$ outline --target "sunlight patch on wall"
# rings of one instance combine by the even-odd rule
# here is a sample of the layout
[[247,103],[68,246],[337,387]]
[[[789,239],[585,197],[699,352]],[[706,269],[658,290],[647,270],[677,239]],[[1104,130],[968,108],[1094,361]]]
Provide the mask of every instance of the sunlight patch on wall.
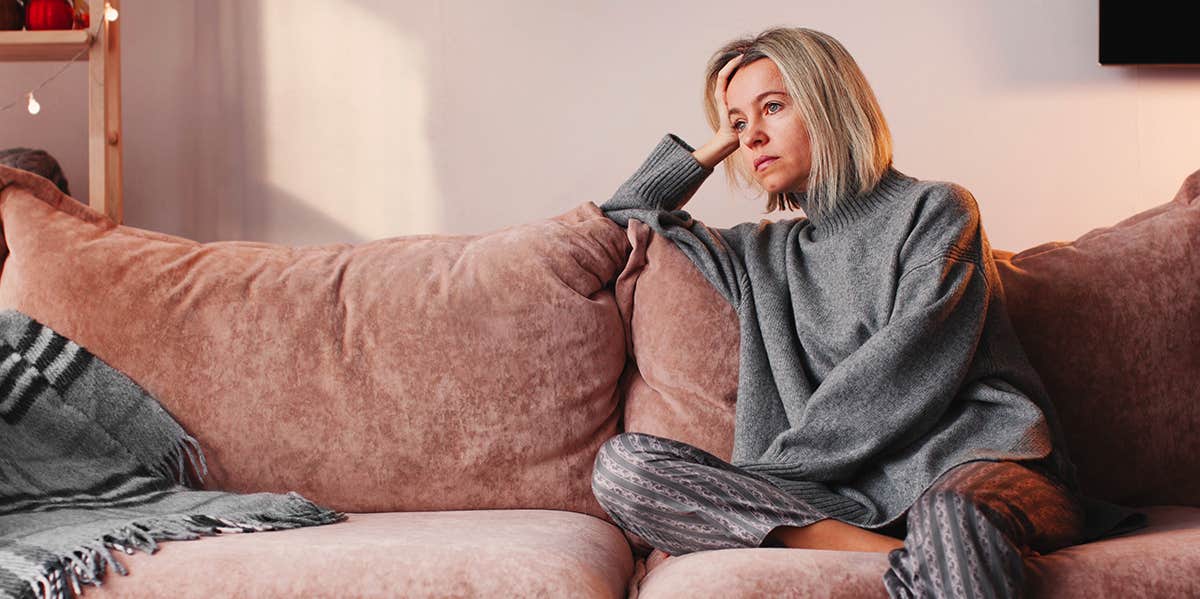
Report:
[[278,197],[255,200],[271,202],[272,209],[265,225],[270,229],[288,229],[287,205],[301,203],[307,213],[316,212],[366,240],[439,231],[437,187],[427,129],[429,58],[424,46],[405,37],[375,13],[347,2],[304,3],[301,11],[294,3],[260,2],[262,32],[262,118],[263,187]]

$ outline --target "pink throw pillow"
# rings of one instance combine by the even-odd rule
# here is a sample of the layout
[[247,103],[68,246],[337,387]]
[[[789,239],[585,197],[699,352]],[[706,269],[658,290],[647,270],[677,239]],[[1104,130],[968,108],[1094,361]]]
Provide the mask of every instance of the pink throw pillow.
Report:
[[1200,437],[1200,402],[1196,401],[1200,383],[1200,174],[1198,170],[1185,180],[1173,200],[1140,212],[1109,227],[1093,229],[1071,242],[1048,242],[1015,254],[997,252],[997,262],[1015,328],[1032,363],[1042,377],[1060,415],[1084,492],[1129,505],[1179,504],[1200,505]]
[[627,231],[631,246],[630,260],[616,281],[615,292],[625,321],[633,362],[622,379],[622,391],[625,396],[623,430],[649,433],[686,442],[727,461],[732,454],[734,408],[737,396],[739,334],[737,314],[670,239],[660,236],[641,221],[630,220]]
[[0,215],[3,231],[0,307],[19,309],[81,344],[147,389],[203,445],[210,470],[206,488],[240,492],[295,491],[316,502],[347,512],[514,508],[560,509],[608,518],[591,493],[591,472],[598,447],[618,430],[617,384],[625,363],[625,339],[611,284],[629,251],[624,231],[588,201],[556,217],[475,235],[414,235],[361,243],[296,247],[245,241],[204,243],[116,224],[32,174],[0,166]]

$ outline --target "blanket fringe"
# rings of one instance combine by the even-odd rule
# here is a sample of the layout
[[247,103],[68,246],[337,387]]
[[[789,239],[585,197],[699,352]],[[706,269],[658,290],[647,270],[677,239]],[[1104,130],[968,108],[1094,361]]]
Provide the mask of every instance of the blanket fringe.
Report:
[[131,555],[137,550],[152,554],[157,552],[159,540],[192,540],[228,532],[251,532],[287,529],[338,522],[346,518],[346,514],[318,506],[294,492],[287,492],[292,504],[281,507],[278,513],[235,513],[220,517],[202,514],[175,515],[131,522],[117,530],[71,550],[67,554],[51,558],[43,564],[41,574],[28,582],[38,599],[72,599],[83,594],[82,585],[89,584],[100,587],[109,566],[122,576],[128,575],[128,571],[122,563],[115,558],[109,547]]
[[[208,471],[203,452],[197,440],[193,437],[185,433],[166,455],[156,464],[152,468],[153,473],[167,480],[173,480],[182,485],[197,489],[201,488]],[[185,467],[185,460],[192,467],[190,471]],[[188,472],[195,472],[195,480]]]

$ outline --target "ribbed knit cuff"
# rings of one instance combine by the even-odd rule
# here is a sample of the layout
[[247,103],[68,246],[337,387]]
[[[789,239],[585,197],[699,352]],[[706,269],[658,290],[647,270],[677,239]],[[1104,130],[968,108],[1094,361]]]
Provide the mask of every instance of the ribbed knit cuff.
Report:
[[673,211],[691,188],[701,183],[713,170],[700,164],[693,154],[694,148],[673,133],[666,133],[642,164],[628,180],[629,187],[626,191],[648,203],[647,207]]
[[764,463],[737,465],[742,469],[761,476],[791,496],[799,499],[809,507],[825,515],[849,521],[862,522],[872,512],[868,508],[852,498],[835,493],[824,484],[801,480],[793,480],[769,465]]
[[804,475],[800,468],[790,464],[774,461],[769,458],[762,458],[763,461],[736,464],[741,468],[754,472],[784,477],[789,477],[796,478]]

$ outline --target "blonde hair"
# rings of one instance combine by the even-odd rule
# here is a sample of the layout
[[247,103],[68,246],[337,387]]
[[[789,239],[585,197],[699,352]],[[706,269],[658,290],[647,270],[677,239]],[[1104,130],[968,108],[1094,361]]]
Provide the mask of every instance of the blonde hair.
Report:
[[[721,67],[739,54],[745,54],[738,68],[762,58],[773,60],[787,90],[799,110],[810,137],[812,161],[806,192],[810,211],[822,213],[834,207],[839,199],[873,190],[892,163],[892,140],[888,126],[872,90],[854,59],[838,41],[829,35],[812,29],[776,27],[750,37],[729,42],[712,55],[706,69],[704,103],[706,117],[714,133],[727,115],[718,115],[712,91]],[[761,189],[742,160],[724,160],[728,180],[750,184]],[[799,202],[788,192],[770,193],[766,211],[800,208]]]

